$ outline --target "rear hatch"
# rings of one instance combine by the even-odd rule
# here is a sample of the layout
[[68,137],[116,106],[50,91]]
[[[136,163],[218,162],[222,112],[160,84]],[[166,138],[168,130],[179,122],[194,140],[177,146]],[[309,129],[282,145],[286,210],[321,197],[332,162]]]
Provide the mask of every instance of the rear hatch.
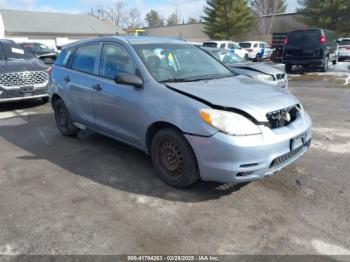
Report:
[[320,59],[323,55],[323,49],[325,41],[325,37],[322,35],[322,31],[318,29],[311,29],[307,30],[302,30],[290,32],[286,40],[286,45],[284,51],[284,60],[298,60],[315,59]]

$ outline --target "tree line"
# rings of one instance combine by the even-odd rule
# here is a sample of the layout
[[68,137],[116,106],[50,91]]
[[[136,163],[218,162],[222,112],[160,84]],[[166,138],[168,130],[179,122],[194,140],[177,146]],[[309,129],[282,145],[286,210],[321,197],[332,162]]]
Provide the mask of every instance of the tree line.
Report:
[[[253,23],[257,25],[259,30],[262,35],[269,35],[274,19],[264,19],[264,16],[272,16],[279,13],[285,13],[287,9],[286,0],[207,0],[202,16],[198,18],[189,18],[185,21],[182,17],[178,7],[175,8],[173,12],[169,17],[165,18],[155,10],[150,10],[143,20],[140,12],[137,8],[127,9],[123,0],[116,0],[112,5],[106,6],[99,5],[91,9],[91,14],[97,16],[109,19],[118,26],[125,28],[137,28],[145,25],[149,27],[153,27],[169,25],[175,25],[183,23],[192,23],[203,22],[205,33],[213,39],[231,39],[235,37],[239,37],[251,30]],[[300,15],[300,19],[310,27],[318,27],[336,31],[340,35],[350,34],[350,0],[296,0],[299,6],[298,11]]]

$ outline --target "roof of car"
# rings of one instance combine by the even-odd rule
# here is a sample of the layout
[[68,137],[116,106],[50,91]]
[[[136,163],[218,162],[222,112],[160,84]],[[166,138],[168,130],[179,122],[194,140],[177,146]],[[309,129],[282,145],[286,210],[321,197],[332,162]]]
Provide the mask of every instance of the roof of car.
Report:
[[141,44],[158,44],[162,43],[181,44],[190,44],[185,41],[178,39],[175,38],[159,37],[135,36],[107,36],[105,37],[101,37],[90,39],[78,41],[70,44],[65,45],[63,49],[79,45],[86,44],[91,42],[112,41],[118,40],[132,45]]

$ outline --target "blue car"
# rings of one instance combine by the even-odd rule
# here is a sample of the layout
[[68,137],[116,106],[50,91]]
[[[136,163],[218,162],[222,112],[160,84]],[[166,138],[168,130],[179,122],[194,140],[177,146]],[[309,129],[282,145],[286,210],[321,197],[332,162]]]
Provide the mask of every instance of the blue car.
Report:
[[247,77],[234,74],[224,65],[201,49],[183,41],[163,38],[139,37],[120,37],[114,36],[82,41],[65,46],[56,61],[51,72],[52,83],[49,89],[49,97],[54,110],[57,127],[64,136],[74,136],[81,130],[88,129],[121,141],[140,149],[151,156],[156,174],[169,185],[180,188],[188,187],[200,179],[225,183],[238,183],[258,180],[273,174],[290,164],[304,154],[310,146],[311,138],[311,119],[304,110],[300,101],[287,90],[279,89]]

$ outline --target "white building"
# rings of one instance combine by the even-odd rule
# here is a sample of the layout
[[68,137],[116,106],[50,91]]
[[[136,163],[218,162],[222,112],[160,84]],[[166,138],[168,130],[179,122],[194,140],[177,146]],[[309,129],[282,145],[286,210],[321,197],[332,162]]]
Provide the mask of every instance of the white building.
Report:
[[28,11],[10,10],[2,9],[0,12],[0,39],[10,39],[19,43],[22,42],[39,42],[53,48],[78,40],[100,36],[121,34],[125,34],[124,31],[109,21],[105,21],[93,16],[85,14],[70,14],[46,12],[38,12]]

